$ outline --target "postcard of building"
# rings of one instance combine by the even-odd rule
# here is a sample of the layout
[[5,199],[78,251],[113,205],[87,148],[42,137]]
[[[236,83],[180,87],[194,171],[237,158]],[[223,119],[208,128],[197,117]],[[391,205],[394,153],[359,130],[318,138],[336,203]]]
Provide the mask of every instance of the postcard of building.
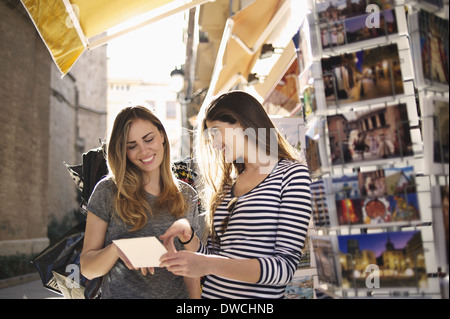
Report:
[[386,160],[390,160],[394,158],[401,158],[414,155],[408,115],[407,106],[404,102],[399,104],[365,110],[349,112],[328,116],[327,118],[329,145],[332,165],[343,165],[343,164],[376,162],[378,164]]
[[[402,232],[388,232],[367,234],[347,235],[338,236],[339,252],[339,259],[342,278],[342,287],[345,289],[356,288],[390,288],[394,287],[411,288],[426,288],[428,284],[422,237],[420,231],[406,231]],[[378,287],[368,287],[368,283],[367,279],[369,274],[373,269],[377,270]]]

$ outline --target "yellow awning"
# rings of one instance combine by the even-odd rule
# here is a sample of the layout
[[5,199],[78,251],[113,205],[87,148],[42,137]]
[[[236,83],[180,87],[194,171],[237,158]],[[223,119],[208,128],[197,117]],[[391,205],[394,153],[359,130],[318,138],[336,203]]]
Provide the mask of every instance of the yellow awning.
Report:
[[286,47],[284,48],[283,52],[279,58],[275,63],[266,78],[262,82],[255,85],[254,86],[255,91],[265,100],[277,85],[280,80],[290,66],[297,57],[295,46],[293,41],[290,41]]
[[264,43],[275,43],[280,45],[284,52],[276,57],[272,65],[272,71],[264,76],[266,81],[254,87],[254,92],[262,97],[266,97],[295,58],[296,54],[292,39],[306,15],[305,5],[299,6],[299,0],[256,0],[228,19],[219,49],[208,93],[203,104],[203,109],[213,97],[230,90],[238,83],[247,84],[249,75],[260,57],[261,49]]
[[264,34],[265,30],[276,14],[284,0],[276,0],[272,1],[262,0],[256,0],[227,20],[225,30],[218,53],[210,87],[210,94],[215,95],[228,90],[243,79],[245,81],[247,76],[253,65],[256,54],[259,50],[268,34]]
[[213,0],[195,0],[189,1],[171,0],[57,0],[21,0],[21,1],[50,52],[51,56],[63,75],[66,74],[85,50],[103,44],[114,36],[109,36],[104,39],[96,39],[95,43],[90,43],[88,39],[96,36],[121,23],[145,13],[159,10],[157,15],[142,23],[132,29],[151,23],[167,16]]
[[172,0],[132,0],[134,1],[126,0],[70,0],[71,4],[78,6],[80,11],[79,14],[80,25],[84,32],[85,36],[89,38],[101,33],[129,19],[172,2]]

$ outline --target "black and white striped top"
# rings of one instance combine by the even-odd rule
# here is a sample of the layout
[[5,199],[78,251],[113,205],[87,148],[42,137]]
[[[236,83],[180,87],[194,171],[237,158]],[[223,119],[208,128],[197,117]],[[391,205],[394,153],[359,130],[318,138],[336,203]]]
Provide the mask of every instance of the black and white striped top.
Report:
[[227,205],[233,197],[230,189],[217,210],[214,219],[214,224],[217,234],[220,239],[220,251],[213,250],[209,239],[206,245],[200,244],[198,252],[206,254],[218,254],[222,256],[237,259],[245,259],[256,258],[260,264],[261,274],[257,284],[252,284],[208,274],[203,286],[202,298],[282,298],[286,286],[291,280],[297,267],[306,236],[311,215],[310,179],[307,167],[298,162],[282,159],[271,173],[256,187],[247,193],[239,197],[227,229],[224,234],[219,233],[222,220],[228,215]]

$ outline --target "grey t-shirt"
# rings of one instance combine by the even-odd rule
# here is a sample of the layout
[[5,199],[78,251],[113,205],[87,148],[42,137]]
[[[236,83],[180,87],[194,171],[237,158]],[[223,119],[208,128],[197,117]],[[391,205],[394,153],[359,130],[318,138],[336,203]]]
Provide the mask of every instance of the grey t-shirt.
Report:
[[[143,276],[140,270],[129,270],[120,258],[107,275],[102,278],[102,298],[108,299],[121,298],[119,299],[131,298],[135,299],[142,298],[153,299],[157,298],[168,299],[180,298],[185,299],[190,298],[182,276],[176,276],[164,268],[155,268],[155,273]],[[165,209],[153,210],[153,216],[149,216],[146,225],[139,230],[131,232],[118,217],[114,207],[114,196],[117,189],[115,184],[109,176],[99,181],[92,193],[86,209],[108,223],[105,241],[105,247],[117,239],[153,236],[160,237],[177,219]],[[195,190],[185,182],[179,181],[180,189],[188,205],[188,209],[184,217],[188,219],[197,234],[199,232],[198,213],[198,198]],[[155,207],[157,197],[147,193],[147,198],[151,207]],[[177,250],[185,249],[176,239],[174,242]]]

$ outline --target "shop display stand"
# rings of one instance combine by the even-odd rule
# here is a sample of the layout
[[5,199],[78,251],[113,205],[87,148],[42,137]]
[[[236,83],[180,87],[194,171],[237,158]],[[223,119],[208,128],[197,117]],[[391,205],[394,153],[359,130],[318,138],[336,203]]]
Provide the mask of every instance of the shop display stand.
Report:
[[[342,18],[338,7],[327,7],[325,3],[336,2],[329,0],[308,0],[311,12],[307,16],[309,26],[307,44],[303,49],[299,80],[301,98],[308,97],[308,105],[303,103],[302,115],[297,112],[291,116],[303,116],[305,128],[305,145],[314,145],[320,161],[320,167],[311,173],[313,184],[313,221],[309,233],[311,241],[330,241],[326,259],[320,253],[321,249],[310,245],[311,269],[298,269],[295,276],[301,276],[315,269],[314,289],[317,297],[346,298],[448,298],[448,186],[449,182],[448,163],[448,132],[442,132],[442,127],[446,122],[448,127],[448,100],[449,96],[448,75],[442,73],[442,67],[433,63],[445,61],[448,71],[448,1],[385,1],[386,11],[381,11],[385,16],[380,20],[379,29],[369,34],[357,25],[362,21],[377,22],[366,18],[373,12],[350,15],[351,10],[345,11],[346,16]],[[378,224],[351,223],[345,224],[337,222],[336,194],[330,181],[335,177],[404,168],[412,167],[420,219],[410,220],[406,219]],[[412,274],[421,267],[426,268],[426,285],[398,284],[393,276],[393,285],[374,287],[358,287],[350,282],[347,286],[343,286],[343,255],[338,244],[338,239],[351,235],[359,235],[363,238],[375,237],[379,234],[410,233],[414,235],[418,230],[421,234],[416,236],[402,250],[407,251],[412,249],[413,241],[420,242],[420,253],[413,256],[423,256],[424,261],[407,261],[417,268],[407,269]],[[372,153],[372,158],[359,158],[350,143],[352,125],[372,134],[379,141],[389,134],[396,151],[387,156]],[[424,18],[438,16],[440,25],[447,23],[447,34],[440,35],[446,44],[434,42],[428,46],[434,49],[424,53],[421,38]],[[328,268],[334,263],[336,280],[323,277],[323,260]],[[342,118],[343,128],[330,128],[332,118],[337,119]],[[431,77],[437,77],[438,81],[428,78],[423,63],[429,63]],[[447,53],[447,58],[437,59],[436,48]],[[406,261],[413,253],[403,252]],[[422,62],[423,54],[428,54],[428,60]],[[369,152],[362,149],[362,156]],[[355,269],[350,277],[355,278]],[[308,139],[315,143],[307,144]],[[420,14],[421,9],[427,13]]]

